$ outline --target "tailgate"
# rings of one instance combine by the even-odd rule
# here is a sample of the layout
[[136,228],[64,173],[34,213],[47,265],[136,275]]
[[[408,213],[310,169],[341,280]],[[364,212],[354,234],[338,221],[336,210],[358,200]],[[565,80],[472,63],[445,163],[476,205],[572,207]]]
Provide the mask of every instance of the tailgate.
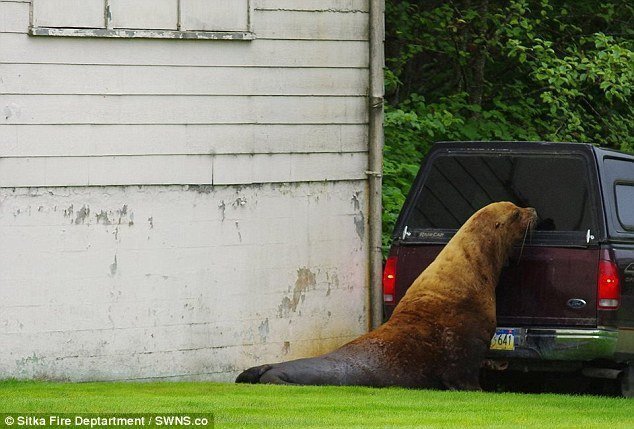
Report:
[[[501,275],[497,290],[497,326],[525,327],[570,326],[597,326],[596,295],[598,263],[600,253],[600,249],[549,247],[525,247],[521,252],[521,259],[519,263],[520,249],[516,248]],[[398,258],[396,293],[396,302],[400,301],[407,289],[418,276],[435,258],[444,245],[425,245],[397,247],[395,254]]]
[[519,249],[515,249],[507,267],[503,270],[497,290],[497,326],[596,326],[597,314],[596,296],[598,264],[600,253],[600,249],[583,248],[532,247],[525,247],[522,252],[521,259],[518,264]]
[[398,258],[395,292],[396,303],[401,300],[408,288],[421,273],[436,257],[445,246],[441,244],[436,245],[423,245],[398,247],[396,254]]

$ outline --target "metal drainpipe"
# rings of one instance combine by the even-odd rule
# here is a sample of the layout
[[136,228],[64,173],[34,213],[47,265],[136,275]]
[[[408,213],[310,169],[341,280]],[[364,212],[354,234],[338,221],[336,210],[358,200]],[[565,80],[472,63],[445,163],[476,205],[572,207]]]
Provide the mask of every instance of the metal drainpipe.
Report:
[[383,125],[384,68],[384,18],[385,0],[370,0],[369,71],[370,75],[369,96],[369,157],[368,164],[369,204],[369,268],[370,328],[375,329],[382,323],[383,313],[382,280],[382,254],[381,250],[382,238],[382,178],[383,146],[384,142]]

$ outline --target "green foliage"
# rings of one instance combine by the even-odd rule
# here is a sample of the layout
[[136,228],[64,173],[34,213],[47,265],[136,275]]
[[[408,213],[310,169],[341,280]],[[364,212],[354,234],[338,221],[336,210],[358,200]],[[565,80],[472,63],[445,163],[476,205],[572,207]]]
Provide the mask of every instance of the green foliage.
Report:
[[591,142],[616,149],[634,151],[634,110],[631,91],[634,80],[633,5],[625,0],[605,1],[509,0],[402,1],[386,0],[386,90],[384,192],[384,249],[389,243],[389,235],[421,160],[433,142],[447,140],[537,140]]

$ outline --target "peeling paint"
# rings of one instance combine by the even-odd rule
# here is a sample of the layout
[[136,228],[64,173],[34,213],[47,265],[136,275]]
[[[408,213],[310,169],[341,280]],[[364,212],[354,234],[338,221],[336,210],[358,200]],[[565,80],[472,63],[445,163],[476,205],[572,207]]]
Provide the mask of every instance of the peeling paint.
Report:
[[154,223],[153,218],[152,216],[148,218],[148,221],[150,229],[153,229],[154,227]]
[[246,197],[241,196],[239,197],[238,197],[232,205],[237,208],[237,207],[241,207],[246,205],[247,204],[247,200]]
[[221,201],[218,206],[221,212],[221,221],[222,223],[225,219],[225,214],[226,206],[224,200],[221,200]]
[[71,204],[68,208],[64,210],[63,215],[63,216],[67,218],[71,218],[73,216],[74,210],[74,206]]
[[112,223],[108,216],[108,214],[105,210],[101,210],[99,213],[95,214],[97,224],[101,223],[104,225],[111,225]]
[[110,276],[113,277],[114,277],[117,272],[118,266],[117,255],[115,254],[114,258],[114,262],[109,266],[110,268]]
[[360,240],[363,241],[365,233],[365,219],[364,215],[362,211],[359,211],[354,217],[354,221],[356,232]]
[[[127,204],[124,204],[122,208],[122,209],[116,211],[116,212],[118,216],[118,222],[116,222],[120,225],[122,223],[122,219],[127,216],[128,212],[128,208]],[[130,213],[130,219],[133,219],[133,213]]]
[[281,304],[278,309],[278,313],[279,317],[283,317],[287,316],[292,312],[296,312],[299,304],[305,302],[305,293],[311,288],[316,288],[316,275],[307,268],[304,267],[297,270],[297,279],[293,291],[292,297],[284,297]]
[[16,369],[20,372],[24,374],[30,374],[35,376],[35,378],[46,378],[41,374],[44,368],[45,362],[45,358],[38,356],[34,353],[32,355],[16,360],[15,363]]
[[364,213],[361,209],[360,194],[361,196],[362,191],[357,190],[356,192],[355,190],[351,199],[353,205],[353,209],[358,213],[354,215],[354,221],[356,232],[360,240],[363,241],[365,234],[365,217]]
[[258,330],[260,338],[261,343],[265,343],[269,334],[269,319],[267,318],[259,325]]
[[196,192],[200,194],[211,194],[213,191],[213,186],[211,185],[189,185],[187,190],[191,190]]
[[235,224],[235,226],[237,231],[239,242],[242,243],[242,238],[241,233],[239,229],[239,223],[236,219]]
[[84,224],[88,218],[90,214],[90,208],[86,206],[82,206],[82,207],[79,211],[78,210],[76,215],[75,222],[74,220],[75,225]]
[[291,351],[291,343],[288,341],[284,341],[282,350],[282,354],[284,355],[288,355]]
[[355,211],[359,211],[360,209],[360,202],[359,197],[361,193],[361,191],[355,191],[351,200]]
[[329,285],[329,290],[331,286],[334,286],[334,288],[339,288],[340,286],[340,282],[338,274],[335,270],[331,272],[326,272],[326,281],[327,281]]
[[[53,36],[76,37],[120,38],[140,38],[163,39],[200,40],[255,40],[255,34],[248,32],[239,32],[188,31],[166,30],[149,30],[141,29],[137,30],[119,29],[67,28],[31,27],[28,33],[33,36]],[[5,107],[5,113],[9,110]]]
[[109,305],[107,311],[107,316],[110,323],[110,328],[112,328],[114,329],[115,324],[111,314],[112,312],[112,305]]
[[308,9],[288,8],[260,7],[255,10],[262,11],[289,12],[301,12],[332,13],[360,13],[369,14],[368,10],[347,8],[314,8]]

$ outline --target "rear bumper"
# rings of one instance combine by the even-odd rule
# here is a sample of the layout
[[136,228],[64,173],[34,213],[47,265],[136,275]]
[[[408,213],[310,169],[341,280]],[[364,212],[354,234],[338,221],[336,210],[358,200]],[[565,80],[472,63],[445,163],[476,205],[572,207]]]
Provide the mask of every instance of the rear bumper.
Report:
[[614,359],[619,336],[617,329],[602,328],[580,329],[517,328],[504,328],[513,329],[515,336],[515,350],[489,350],[488,357],[495,359],[520,359],[568,361],[589,361],[599,359]]

